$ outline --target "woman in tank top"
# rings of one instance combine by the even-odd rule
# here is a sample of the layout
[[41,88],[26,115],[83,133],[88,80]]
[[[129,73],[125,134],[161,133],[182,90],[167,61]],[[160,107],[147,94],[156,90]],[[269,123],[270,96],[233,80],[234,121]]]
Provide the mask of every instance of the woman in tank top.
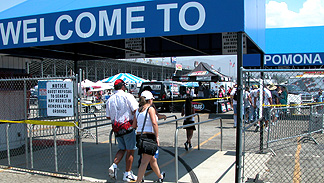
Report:
[[[154,107],[151,107],[153,103],[154,98],[151,92],[146,90],[142,92],[140,99],[140,104],[142,104],[142,108],[141,106],[136,112],[133,123],[133,128],[137,129],[137,140],[140,136],[143,128],[142,138],[146,138],[152,140],[158,144],[159,145],[158,129],[158,125],[157,122],[158,118]],[[143,150],[139,149],[139,153],[142,154],[142,158],[140,166],[138,172],[137,182],[141,182],[143,178],[145,171],[147,167],[148,163],[150,163],[152,169],[158,177],[158,182],[163,182],[164,176],[165,178],[165,173],[163,172],[161,173],[156,159],[154,158],[154,154],[146,154]],[[146,120],[145,124],[143,129],[144,120],[145,116],[146,116]]]

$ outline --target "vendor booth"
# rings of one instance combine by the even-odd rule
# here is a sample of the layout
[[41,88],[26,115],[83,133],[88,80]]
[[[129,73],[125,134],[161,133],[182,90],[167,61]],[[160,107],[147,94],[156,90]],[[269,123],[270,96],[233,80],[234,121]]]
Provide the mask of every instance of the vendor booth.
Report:
[[201,62],[200,62],[198,66],[193,70],[189,73],[181,76],[175,76],[171,79],[173,79],[173,81],[192,82],[199,82],[197,81],[204,82],[214,82],[227,81],[231,81],[231,78],[219,72],[214,69],[209,65],[207,63]]
[[[191,82],[199,82],[200,84],[203,82],[212,82],[231,81],[231,78],[217,71],[210,66],[206,63],[202,62],[200,62],[198,66],[193,70],[189,73],[181,76],[175,76],[172,78],[174,81]],[[202,100],[199,100],[199,96],[196,96],[193,104],[195,108],[196,112],[213,113],[218,113],[227,112],[232,109],[228,106],[228,102],[227,98],[222,99],[210,98],[209,96]],[[181,107],[182,107],[183,103],[176,103],[178,104],[174,104],[177,111],[181,109],[177,109]],[[208,87],[203,90],[210,90],[209,85]],[[200,87],[199,84],[198,87]]]

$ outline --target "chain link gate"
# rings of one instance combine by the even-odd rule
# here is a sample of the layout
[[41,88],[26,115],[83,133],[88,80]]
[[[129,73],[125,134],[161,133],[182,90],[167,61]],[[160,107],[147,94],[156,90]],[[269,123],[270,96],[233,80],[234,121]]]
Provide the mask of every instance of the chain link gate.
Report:
[[[247,90],[251,89],[250,94],[253,106],[244,105],[243,110],[243,163],[242,182],[252,182],[256,181],[267,182],[322,182],[324,178],[324,173],[323,169],[324,163],[324,112],[323,108],[324,102],[321,92],[324,88],[324,70],[315,70],[281,69],[271,70],[267,69],[249,70],[243,69],[243,83]],[[266,102],[269,91],[271,94],[271,99],[276,102],[271,104]],[[245,93],[244,91],[242,105],[244,103]],[[275,94],[274,89],[278,92],[278,96]]]
[[[80,146],[79,130],[76,128],[79,121],[78,86],[77,77],[53,77],[51,78],[26,78],[0,79],[0,101],[1,99],[0,109],[0,166],[33,171],[33,172],[52,173],[70,176],[80,176],[80,166],[82,159],[80,156]],[[61,97],[66,98],[70,92],[72,97],[68,97],[74,101],[69,101],[71,105],[64,104],[63,98],[61,101],[53,101],[61,105],[66,109],[71,108],[73,114],[69,117],[61,116],[48,116],[46,107],[50,108],[48,101],[46,97],[47,93],[46,83],[51,82],[59,82],[69,82],[71,86],[71,91],[62,91],[58,93],[52,93]],[[53,111],[58,110],[59,106],[52,105]]]

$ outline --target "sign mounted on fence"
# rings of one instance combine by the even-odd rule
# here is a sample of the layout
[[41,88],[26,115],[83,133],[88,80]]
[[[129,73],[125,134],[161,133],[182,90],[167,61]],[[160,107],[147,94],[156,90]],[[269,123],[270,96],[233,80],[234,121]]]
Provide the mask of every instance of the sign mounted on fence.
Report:
[[73,94],[73,82],[69,82],[57,81],[55,82],[47,82],[46,88],[47,90],[47,115],[50,116],[74,116],[74,110],[73,105],[74,107]]

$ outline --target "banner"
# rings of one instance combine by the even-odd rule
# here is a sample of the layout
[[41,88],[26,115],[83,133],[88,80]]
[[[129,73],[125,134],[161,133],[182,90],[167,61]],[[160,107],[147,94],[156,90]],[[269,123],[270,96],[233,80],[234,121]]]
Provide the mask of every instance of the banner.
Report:
[[182,68],[182,65],[180,64],[176,64],[176,70],[180,70],[181,72]]

